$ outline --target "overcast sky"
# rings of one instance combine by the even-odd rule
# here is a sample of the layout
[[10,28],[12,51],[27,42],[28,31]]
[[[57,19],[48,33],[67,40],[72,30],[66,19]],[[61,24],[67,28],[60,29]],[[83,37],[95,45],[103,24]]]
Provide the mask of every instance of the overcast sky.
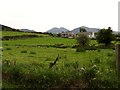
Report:
[[113,30],[117,31],[118,29],[118,1],[120,0],[0,0],[0,24],[6,25],[11,27],[20,29],[25,28],[43,32],[48,30],[54,27],[64,27],[70,30],[81,26],[85,26],[93,28],[106,28],[110,26]]

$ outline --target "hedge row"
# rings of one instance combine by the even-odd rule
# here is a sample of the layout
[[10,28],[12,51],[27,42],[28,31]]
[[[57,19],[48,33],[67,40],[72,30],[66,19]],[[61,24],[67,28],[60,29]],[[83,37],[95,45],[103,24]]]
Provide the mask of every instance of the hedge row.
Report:
[[1,39],[4,40],[11,40],[24,39],[28,38],[39,37],[36,35],[21,35],[19,36],[5,36]]

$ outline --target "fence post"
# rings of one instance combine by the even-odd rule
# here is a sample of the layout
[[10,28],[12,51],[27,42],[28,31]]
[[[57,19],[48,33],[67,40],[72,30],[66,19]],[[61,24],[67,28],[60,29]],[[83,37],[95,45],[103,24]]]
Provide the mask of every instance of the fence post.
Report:
[[116,66],[118,77],[118,88],[120,88],[120,44],[116,45],[116,51],[115,49],[116,53]]
[[120,44],[116,45],[116,68],[118,73],[120,74]]

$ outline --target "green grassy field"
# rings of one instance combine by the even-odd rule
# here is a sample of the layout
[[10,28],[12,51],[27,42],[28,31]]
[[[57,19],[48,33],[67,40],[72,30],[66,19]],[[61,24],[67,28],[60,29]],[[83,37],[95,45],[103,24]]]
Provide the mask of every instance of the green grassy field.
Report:
[[49,45],[58,44],[62,44],[62,43],[66,45],[74,45],[76,41],[73,39],[60,38],[46,37],[42,37],[38,38],[34,38],[22,40],[15,40],[7,41],[3,41],[2,45],[3,43],[3,45],[6,44],[13,45],[17,44],[28,45],[40,45],[38,44],[42,45],[40,44],[45,45]]
[[[117,77],[115,67],[115,50],[111,49],[106,49],[88,50],[85,52],[76,52],[76,49],[71,47],[76,44],[76,40],[74,39],[61,38],[53,37],[40,37],[38,38],[23,39],[13,40],[5,40],[2,42],[3,50],[2,54],[3,68],[3,87],[6,88],[10,87],[14,88],[21,87],[26,88],[34,87],[39,88],[62,87],[77,87],[81,88],[88,87],[107,87],[107,88],[111,87],[115,88],[118,87]],[[63,44],[66,46],[70,46],[66,48],[46,47],[42,47],[38,45],[55,45],[57,44]],[[55,60],[58,55],[59,53],[59,58],[55,66],[51,68],[49,68],[50,63],[55,61]],[[95,44],[97,45],[98,44],[95,40],[91,40],[91,45]],[[21,35],[19,34],[12,34],[15,35]],[[5,60],[9,61],[8,64]],[[16,64],[14,65],[15,60]]]
[[7,36],[14,36],[27,35],[33,35],[44,36],[48,36],[50,35],[40,34],[35,33],[23,32],[19,32],[7,31],[0,31],[0,35],[2,35],[2,37]]

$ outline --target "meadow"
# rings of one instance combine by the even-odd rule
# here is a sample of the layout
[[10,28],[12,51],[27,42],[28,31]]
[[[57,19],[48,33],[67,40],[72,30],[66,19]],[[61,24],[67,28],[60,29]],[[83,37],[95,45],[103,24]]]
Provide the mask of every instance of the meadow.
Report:
[[47,36],[49,35],[41,34],[34,33],[24,32],[19,32],[7,31],[0,31],[0,35],[2,35],[2,37],[7,36],[14,36],[27,35],[34,35],[43,36]]
[[[111,48],[109,49],[105,49],[87,50],[84,52],[76,52],[76,48],[73,47],[76,45],[76,39],[72,39],[55,37],[48,36],[46,37],[42,36],[44,37],[30,38],[26,39],[8,40],[3,40],[2,43],[3,48],[2,55],[2,59],[3,65],[2,69],[3,79],[3,88],[55,88],[59,88],[63,87],[72,88],[78,87],[77,88],[117,88],[118,86],[118,80],[115,65],[115,50]],[[49,69],[50,63],[54,62],[58,55],[59,55],[58,60],[54,66],[50,68]],[[96,45],[97,47],[98,43],[94,40],[91,40],[90,45]],[[13,35],[20,35],[24,33],[19,32],[19,34],[11,33],[13,34],[8,33],[12,36]],[[3,36],[6,36],[5,32],[3,32]]]

